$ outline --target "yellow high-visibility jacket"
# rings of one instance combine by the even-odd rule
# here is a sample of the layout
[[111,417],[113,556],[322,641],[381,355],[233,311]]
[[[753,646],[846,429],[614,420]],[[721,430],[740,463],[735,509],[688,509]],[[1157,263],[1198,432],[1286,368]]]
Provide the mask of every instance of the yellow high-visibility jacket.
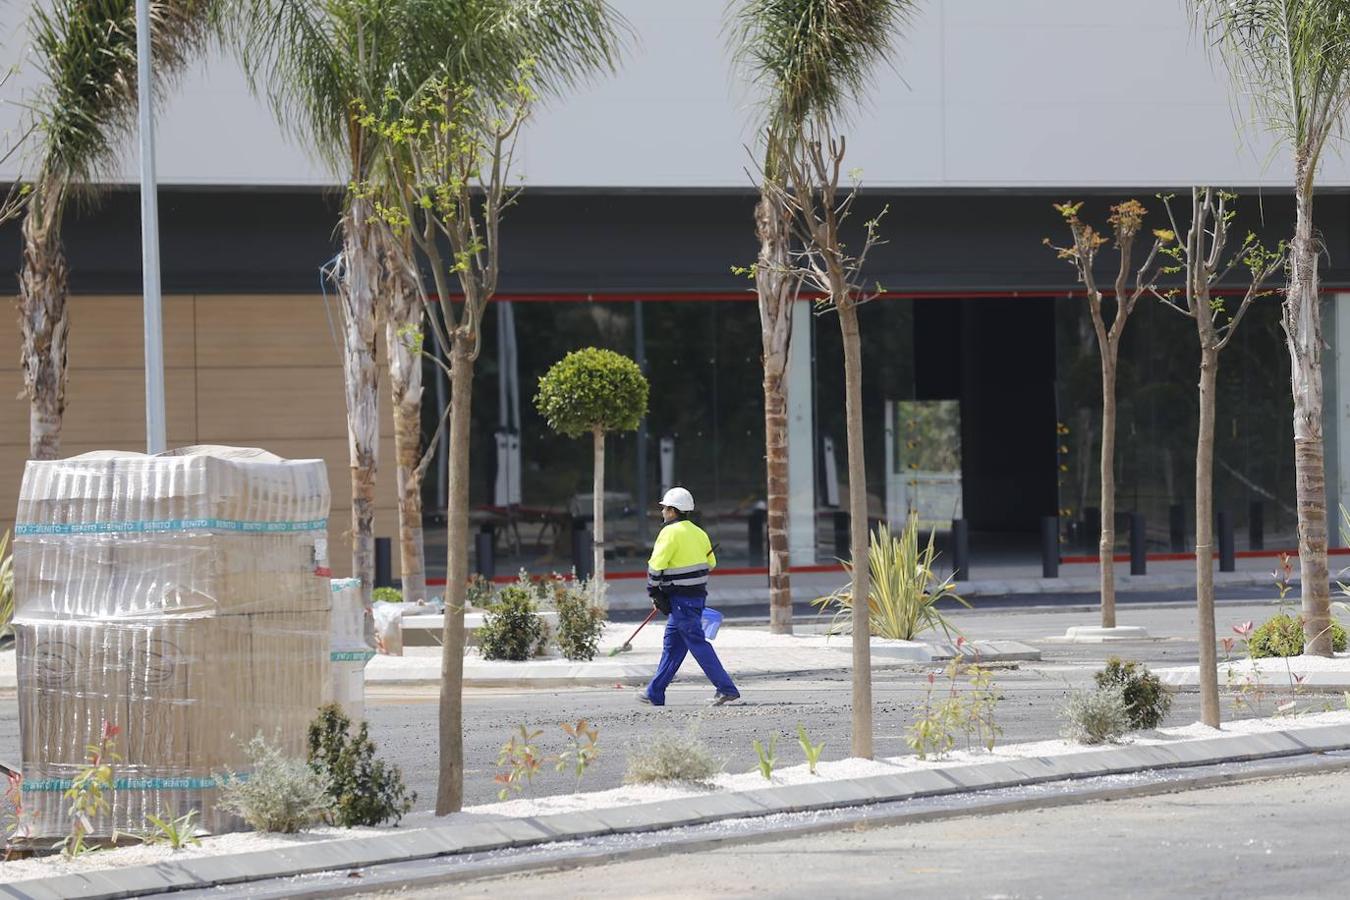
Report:
[[702,529],[687,519],[680,519],[665,525],[657,536],[648,565],[648,585],[658,587],[667,593],[697,596],[706,596],[709,573],[717,564],[709,536]]

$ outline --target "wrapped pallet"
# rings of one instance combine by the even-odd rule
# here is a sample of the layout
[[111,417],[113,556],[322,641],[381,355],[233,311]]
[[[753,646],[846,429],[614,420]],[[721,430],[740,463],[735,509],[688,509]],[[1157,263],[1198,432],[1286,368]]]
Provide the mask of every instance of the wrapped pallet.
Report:
[[364,605],[360,579],[347,578],[331,580],[332,611],[330,652],[331,672],[330,688],[326,699],[339,705],[353,722],[364,720],[364,671],[367,664],[375,654],[371,610]]
[[287,461],[259,450],[195,446],[154,456],[123,452],[98,452],[59,461],[30,461],[25,469],[15,527],[14,574],[21,759],[25,806],[34,813],[33,838],[56,837],[70,830],[62,794],[84,765],[87,745],[96,742],[104,722],[118,727],[111,812],[94,822],[94,835],[143,830],[147,814],[199,812],[200,825],[211,831],[230,830],[238,820],[215,809],[215,774],[247,770],[240,743],[259,733],[297,757],[304,755],[306,728],[328,690],[331,602],[326,542],[329,495],[325,466],[318,460]]

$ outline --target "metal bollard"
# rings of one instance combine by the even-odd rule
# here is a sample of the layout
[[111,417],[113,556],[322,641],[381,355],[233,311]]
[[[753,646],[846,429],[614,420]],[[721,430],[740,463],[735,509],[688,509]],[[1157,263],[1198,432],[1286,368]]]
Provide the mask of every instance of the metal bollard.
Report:
[[1101,537],[1101,513],[1098,507],[1084,507],[1083,512],[1082,525],[1080,531],[1083,550],[1094,552],[1099,548]]
[[766,549],[767,511],[762,509],[752,509],[748,518],[748,564],[752,566],[767,565],[768,559]]
[[963,519],[957,519],[952,521],[952,553],[953,581],[969,581],[969,535],[968,522]]
[[475,534],[476,572],[484,578],[490,580],[495,577],[495,539],[491,528],[484,528]]
[[572,563],[578,580],[586,580],[591,574],[593,549],[590,528],[578,519],[574,524],[572,535]]
[[1219,554],[1219,571],[1224,572],[1232,572],[1236,571],[1235,560],[1235,543],[1232,519],[1228,512],[1220,510],[1217,514],[1218,548]]
[[848,513],[841,511],[836,511],[833,515],[833,522],[835,557],[841,560],[851,560],[851,549],[850,518]]
[[1254,550],[1264,550],[1264,506],[1262,501],[1252,501],[1249,506],[1249,549]]
[[374,587],[393,587],[392,570],[392,558],[391,537],[376,537],[374,545]]
[[1059,528],[1059,519],[1055,516],[1046,516],[1041,518],[1041,549],[1043,572],[1043,578],[1057,578],[1060,559]]
[[1147,575],[1145,518],[1142,513],[1132,512],[1130,516],[1130,575]]
[[1169,508],[1169,523],[1170,545],[1171,551],[1177,553],[1184,552],[1186,540],[1184,507],[1179,504],[1171,504]]

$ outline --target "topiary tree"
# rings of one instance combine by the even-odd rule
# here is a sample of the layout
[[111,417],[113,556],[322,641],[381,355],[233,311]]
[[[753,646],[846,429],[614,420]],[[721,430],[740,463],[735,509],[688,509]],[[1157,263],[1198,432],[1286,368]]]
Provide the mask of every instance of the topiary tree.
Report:
[[647,410],[649,385],[635,361],[616,352],[592,347],[572,352],[553,365],[540,380],[535,406],[553,430],[568,437],[580,437],[590,432],[594,440],[594,532],[593,537],[594,563],[592,583],[599,590],[604,578],[604,444],[607,431],[634,431]]

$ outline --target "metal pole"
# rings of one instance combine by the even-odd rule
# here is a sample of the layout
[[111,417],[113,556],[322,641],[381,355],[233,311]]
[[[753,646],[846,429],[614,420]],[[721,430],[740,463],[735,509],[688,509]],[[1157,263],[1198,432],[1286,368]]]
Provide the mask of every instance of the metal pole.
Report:
[[137,50],[138,127],[140,151],[140,180],[143,286],[144,346],[147,452],[154,454],[167,450],[164,379],[162,305],[160,281],[159,238],[154,150],[150,25],[148,0],[136,0]]
[[[638,534],[640,543],[645,546],[649,535],[648,478],[648,426],[647,417],[643,416],[639,421],[636,452],[636,494],[638,510]],[[642,301],[634,301],[634,318],[635,360],[643,376],[647,375],[648,368],[646,352],[644,307]]]

